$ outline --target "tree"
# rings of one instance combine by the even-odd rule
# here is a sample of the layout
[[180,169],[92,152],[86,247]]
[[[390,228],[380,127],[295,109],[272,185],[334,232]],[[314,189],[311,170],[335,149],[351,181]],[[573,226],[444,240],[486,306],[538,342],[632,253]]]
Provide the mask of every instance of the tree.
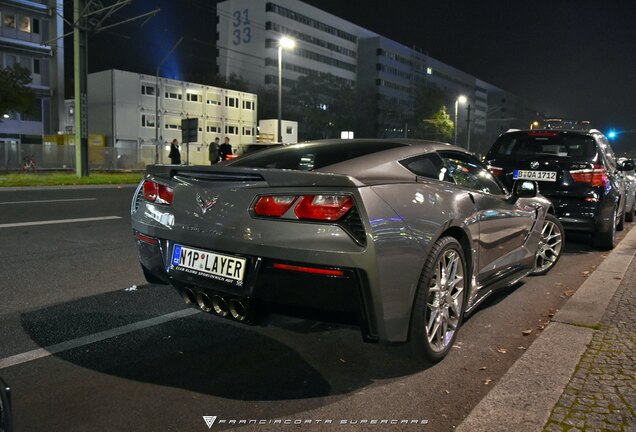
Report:
[[441,105],[436,113],[435,112],[431,118],[420,119],[415,128],[414,137],[449,142],[452,137],[454,129],[454,124],[447,112],[445,106]]
[[33,110],[35,98],[35,94],[28,86],[32,81],[30,73],[27,69],[19,65],[15,65],[14,67],[0,68],[0,122],[1,116],[10,112],[29,113]]

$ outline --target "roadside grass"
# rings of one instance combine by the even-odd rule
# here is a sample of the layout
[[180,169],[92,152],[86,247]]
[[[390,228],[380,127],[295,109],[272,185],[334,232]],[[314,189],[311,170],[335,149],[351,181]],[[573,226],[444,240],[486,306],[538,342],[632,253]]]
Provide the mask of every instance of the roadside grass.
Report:
[[47,186],[70,185],[88,185],[111,184],[134,184],[139,183],[144,175],[142,172],[118,172],[114,173],[110,172],[91,171],[89,176],[80,178],[73,172],[49,172],[27,173],[0,173],[0,188],[14,186]]

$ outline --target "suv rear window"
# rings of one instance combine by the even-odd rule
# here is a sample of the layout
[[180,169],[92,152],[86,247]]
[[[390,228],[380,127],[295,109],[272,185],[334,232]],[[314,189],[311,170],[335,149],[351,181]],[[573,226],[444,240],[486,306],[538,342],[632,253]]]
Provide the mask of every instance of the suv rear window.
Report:
[[340,142],[336,143],[320,143],[298,144],[289,146],[273,148],[250,154],[230,163],[231,166],[241,167],[287,169],[305,171],[310,171],[385,150],[405,146],[405,144],[386,142]]
[[596,143],[593,137],[579,134],[569,134],[554,132],[529,132],[523,133],[506,134],[500,137],[495,144],[489,157],[532,158],[538,158],[545,157],[570,158],[584,160],[588,160],[596,157]]

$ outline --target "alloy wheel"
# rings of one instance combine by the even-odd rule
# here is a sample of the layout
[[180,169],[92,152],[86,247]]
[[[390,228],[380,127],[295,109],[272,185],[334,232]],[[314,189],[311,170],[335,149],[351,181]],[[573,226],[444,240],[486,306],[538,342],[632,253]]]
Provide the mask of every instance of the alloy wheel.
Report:
[[534,272],[538,273],[542,273],[546,271],[554,265],[558,259],[560,255],[563,243],[563,238],[561,230],[556,223],[550,220],[546,219],[543,226],[535,261],[535,268]]
[[463,264],[459,253],[453,249],[447,249],[435,264],[435,273],[430,279],[425,317],[426,336],[430,347],[434,352],[444,351],[452,340],[459,326],[463,307],[465,283]]

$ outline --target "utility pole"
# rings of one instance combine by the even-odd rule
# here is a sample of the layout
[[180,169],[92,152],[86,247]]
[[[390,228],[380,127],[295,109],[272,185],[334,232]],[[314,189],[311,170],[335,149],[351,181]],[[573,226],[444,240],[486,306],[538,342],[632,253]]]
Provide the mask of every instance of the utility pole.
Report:
[[86,17],[84,14],[85,4],[85,0],[74,0],[73,5],[74,25],[74,80],[75,116],[75,135],[76,173],[77,177],[86,177],[89,175],[88,160],[87,87],[87,42]]
[[466,147],[467,151],[470,151],[470,146],[471,130],[470,126],[471,118],[471,106],[472,105],[468,104],[467,109],[467,145]]

